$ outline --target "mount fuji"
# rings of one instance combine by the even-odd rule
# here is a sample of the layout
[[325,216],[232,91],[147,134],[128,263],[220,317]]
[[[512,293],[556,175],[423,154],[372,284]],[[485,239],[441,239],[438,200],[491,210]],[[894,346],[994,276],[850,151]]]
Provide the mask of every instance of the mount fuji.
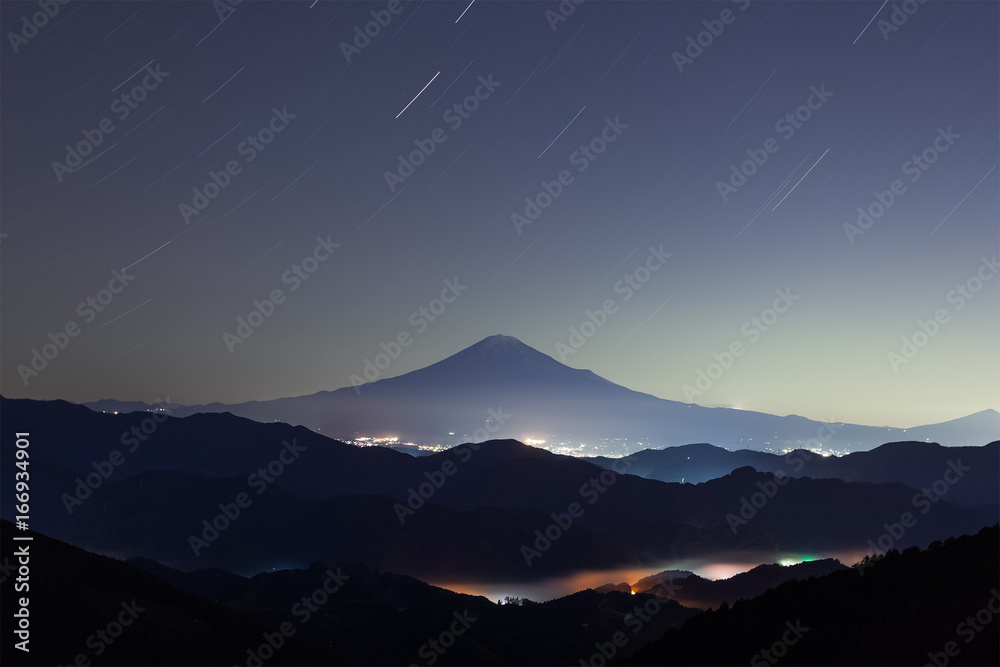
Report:
[[[982,445],[1000,437],[1000,413],[988,410],[944,423],[904,429],[821,422],[794,415],[781,416],[729,408],[710,408],[658,398],[611,382],[590,371],[572,368],[510,336],[492,335],[432,365],[402,375],[355,386],[296,397],[231,404],[216,403],[174,408],[177,417],[196,412],[226,412],[263,422],[279,421],[306,427],[332,437],[344,439],[396,436],[401,440],[449,445],[494,438],[546,440],[546,447],[590,455],[627,455],[646,448],[707,442],[724,448],[772,451],[817,446],[841,452],[867,450],[887,442],[923,440],[958,446]],[[93,410],[125,412],[152,408],[145,404],[103,400],[85,404]]]

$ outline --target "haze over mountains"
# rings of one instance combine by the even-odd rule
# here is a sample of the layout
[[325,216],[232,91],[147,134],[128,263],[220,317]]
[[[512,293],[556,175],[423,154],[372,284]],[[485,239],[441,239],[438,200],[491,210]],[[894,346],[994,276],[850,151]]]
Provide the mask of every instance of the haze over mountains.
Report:
[[970,506],[995,505],[1000,497],[1000,480],[996,473],[1000,468],[1000,441],[994,441],[983,447],[943,447],[935,443],[907,441],[884,444],[871,450],[839,456],[821,456],[806,450],[794,450],[784,455],[748,450],[729,451],[709,444],[695,444],[655,450],[644,450],[620,459],[596,457],[586,459],[605,468],[628,463],[632,474],[668,482],[700,483],[722,476],[739,467],[751,467],[758,471],[790,476],[874,483],[901,482],[913,488],[930,487],[949,466],[949,462],[960,460],[972,468],[964,473],[964,482],[976,481],[953,486],[949,491],[949,500]]
[[[384,572],[356,564],[333,565],[316,561],[305,567],[244,578],[215,569],[186,574],[145,559],[122,562],[93,554],[38,533],[33,535],[39,554],[34,562],[39,582],[33,587],[32,612],[37,618],[58,618],[58,632],[31,647],[31,653],[5,650],[5,665],[88,664],[77,657],[92,658],[91,664],[133,665],[362,665],[436,664],[441,665],[538,665],[571,664],[577,657],[589,655],[595,643],[619,629],[626,614],[655,598],[652,594],[602,594],[589,590],[542,604],[497,605],[494,600],[444,590],[406,576]],[[662,597],[655,602],[659,612],[640,628],[632,645],[633,650],[699,612]],[[138,614],[135,621],[109,643],[97,639],[94,619],[118,618],[124,600]],[[451,626],[463,630],[444,650],[433,650],[429,641]],[[0,597],[0,607],[5,617],[15,614],[15,595]],[[16,560],[10,540],[3,541],[0,560]],[[0,522],[4,534],[14,529],[10,523]],[[458,618],[465,619],[467,627],[451,625]]]
[[[149,557],[179,569],[221,567],[245,574],[320,560],[358,562],[424,578],[523,580],[577,571],[633,565],[653,568],[664,560],[695,556],[713,557],[746,550],[773,554],[865,552],[885,531],[884,525],[911,511],[920,519],[891,543],[896,546],[920,545],[960,532],[974,531],[997,517],[995,474],[999,444],[954,450],[906,442],[870,453],[871,460],[896,460],[897,478],[888,465],[877,483],[831,479],[787,478],[744,467],[702,484],[671,483],[630,474],[642,466],[643,453],[618,462],[612,471],[576,457],[563,456],[507,440],[467,445],[420,458],[381,448],[358,448],[288,424],[263,424],[224,413],[154,418],[147,413],[103,414],[69,403],[3,399],[0,408],[11,423],[32,424],[32,438],[46,446],[34,449],[33,520],[52,536],[106,554]],[[574,502],[580,510],[550,550],[539,536],[560,515],[564,524]],[[239,515],[218,521],[227,526],[215,536],[209,524],[226,512]],[[904,477],[926,482],[932,495],[900,482]],[[232,505],[242,493],[249,499],[238,511]],[[939,454],[910,457],[913,447]],[[12,443],[4,442],[2,455],[13,457]],[[13,518],[13,508],[4,505],[3,517]],[[842,474],[858,476],[846,465]]]
[[[401,440],[452,445],[484,437],[546,440],[546,447],[555,448],[559,443],[579,454],[621,456],[649,448],[707,442],[723,448],[774,451],[803,447],[841,453],[871,449],[886,442],[923,440],[949,446],[978,446],[1000,438],[1000,412],[987,410],[947,422],[909,428],[894,428],[820,422],[793,415],[779,416],[727,408],[710,408],[661,399],[613,383],[589,371],[571,368],[510,336],[493,335],[431,366],[399,376],[304,396],[241,403],[177,406],[172,414],[181,416],[197,412],[227,412],[262,422],[281,421],[340,438],[396,436]],[[85,404],[96,411],[134,411],[155,407],[143,403],[102,400]]]
[[[831,641],[842,624],[873,648],[890,636],[901,647],[926,628],[930,650],[946,637],[939,618],[909,611],[891,622],[840,621],[858,595],[874,610],[886,591],[918,607],[924,580],[948,599],[946,627],[954,612],[986,600],[997,577],[982,560],[996,551],[1000,460],[1000,442],[952,448],[925,442],[894,442],[836,458],[797,449],[783,455],[698,444],[643,450],[621,458],[565,456],[509,439],[470,442],[424,456],[348,444],[301,426],[253,420],[225,412],[142,411],[107,413],[69,402],[0,398],[4,422],[30,431],[32,548],[43,554],[33,563],[33,612],[61,636],[16,664],[67,664],[100,648],[109,664],[146,664],[151,654],[169,664],[410,664],[416,655],[422,664],[602,664],[614,660],[662,663],[679,645],[693,663],[706,636],[737,634],[733,650],[706,654],[708,662],[740,662],[742,653],[768,643],[789,614],[802,615],[820,643]],[[142,621],[115,646],[95,644],[93,616],[115,618],[124,600]],[[519,387],[512,367],[559,380],[565,368],[544,355],[521,355],[526,364],[498,364],[497,386]],[[464,617],[468,622],[451,651],[436,653],[430,641]],[[972,661],[995,656],[992,630],[963,654]],[[573,371],[591,391],[629,392],[584,371]],[[520,348],[485,346],[477,363],[490,363]],[[421,389],[386,381],[386,392],[394,402]],[[802,661],[821,663],[827,648],[802,644]],[[20,451],[12,438],[0,439],[0,457],[11,463]],[[5,539],[0,564],[13,562],[13,541]],[[3,612],[14,614],[13,594],[4,589]],[[0,518],[15,520],[15,505],[3,503]],[[466,364],[445,365],[436,384]],[[533,590],[532,599],[496,599]],[[275,631],[283,626],[290,632],[278,644]],[[882,649],[887,665],[898,651]],[[608,584],[590,583],[596,573]]]
[[[306,567],[245,577],[210,569],[185,574],[144,558],[123,562],[96,555],[34,532],[32,611],[36,624],[59,630],[31,647],[31,652],[5,651],[5,664],[31,665],[92,664],[249,665],[414,664],[464,665],[607,664],[598,658],[609,655],[628,664],[745,664],[750,656],[760,657],[755,664],[772,664],[760,655],[791,625],[801,632],[785,660],[799,664],[918,664],[952,642],[951,665],[996,665],[1000,634],[998,623],[968,625],[970,611],[992,608],[997,597],[998,528],[994,525],[975,534],[933,544],[925,551],[894,552],[860,569],[819,561],[793,567],[763,566],[726,581],[709,582],[695,576],[647,579],[628,590],[587,590],[541,604],[520,600],[500,606],[482,597],[458,594],[403,576],[356,565],[315,562]],[[470,621],[448,651],[434,651],[429,642],[458,617]],[[119,619],[124,607],[136,617],[123,632],[98,635],[106,619]],[[0,608],[6,618],[16,613],[15,595],[0,596]],[[3,540],[0,562],[16,561],[12,540]],[[7,535],[15,526],[3,521],[0,528]],[[10,587],[15,578],[4,576],[0,584]],[[719,609],[699,614],[701,605]]]
[[0,665],[199,666],[620,667],[624,665],[1000,665],[1000,164],[1000,2],[760,2],[753,0],[192,1],[1,0],[0,21],[10,47],[0,59],[0,635]]

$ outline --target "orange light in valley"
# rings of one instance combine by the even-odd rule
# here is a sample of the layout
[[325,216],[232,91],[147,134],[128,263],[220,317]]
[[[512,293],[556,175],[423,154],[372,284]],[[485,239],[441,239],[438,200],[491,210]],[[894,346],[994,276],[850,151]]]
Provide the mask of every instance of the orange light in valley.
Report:
[[[545,579],[540,581],[495,583],[436,580],[427,583],[459,593],[471,595],[480,595],[492,600],[502,599],[506,597],[526,597],[534,601],[543,602],[588,589],[592,589],[610,583],[631,583],[669,567],[657,566],[639,568],[631,567],[607,570],[586,571]],[[635,591],[630,592],[635,595]]]

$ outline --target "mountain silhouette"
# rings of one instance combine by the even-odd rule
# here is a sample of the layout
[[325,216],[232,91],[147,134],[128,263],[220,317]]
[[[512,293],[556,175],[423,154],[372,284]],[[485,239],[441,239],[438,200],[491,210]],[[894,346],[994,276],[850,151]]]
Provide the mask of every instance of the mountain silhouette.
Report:
[[1000,529],[994,524],[975,533],[933,543],[925,550],[891,551],[866,566],[837,571],[827,575],[784,583],[755,598],[742,600],[693,617],[681,628],[669,631],[622,664],[649,665],[677,664],[734,665],[771,665],[781,658],[781,664],[812,665],[1000,665],[1000,627],[995,614],[1000,596],[997,564],[1000,559]]
[[[763,566],[727,581],[711,582],[689,577],[673,587],[655,585],[649,593],[587,590],[543,603],[520,599],[501,605],[482,597],[459,594],[408,577],[358,564],[329,565],[319,560],[298,568],[278,569],[246,579],[222,570],[178,571],[146,558],[123,562],[79,549],[35,531],[18,531],[31,539],[31,653],[7,649],[4,664],[237,664],[312,665],[409,664],[427,656],[428,643],[457,619],[467,619],[467,631],[448,640],[449,650],[439,664],[601,664],[599,657],[611,655],[617,664],[773,664],[762,651],[783,656],[789,664],[920,664],[997,665],[1000,629],[992,612],[1000,595],[996,564],[1000,556],[1000,528],[995,525],[970,534],[933,543],[925,550],[893,551],[859,566],[828,571],[820,563],[795,566],[802,574],[759,595],[752,593],[703,613],[683,606],[677,600],[698,587],[729,587],[736,580],[765,584],[775,566]],[[3,539],[0,611],[10,619],[17,608],[11,564],[17,560],[14,540]],[[115,632],[108,623],[122,618],[123,610],[135,612],[135,621]],[[0,521],[0,532],[7,537],[16,529],[10,522]]]
[[[840,451],[866,450],[889,441],[932,439],[940,444],[977,446],[1000,437],[1000,413],[990,410],[940,424],[905,429],[837,423],[830,425],[793,415],[783,416],[725,408],[710,408],[659,398],[615,384],[589,371],[572,368],[508,335],[492,335],[432,365],[395,377],[381,378],[382,372],[373,366],[369,375],[375,380],[304,396],[240,403],[179,406],[174,414],[181,416],[197,412],[228,412],[266,423],[281,421],[343,439],[365,436],[396,436],[403,440],[450,445],[491,438],[537,438],[576,447],[585,442],[588,453],[627,454],[652,446],[673,446],[705,441],[723,447],[779,450],[819,445]],[[96,411],[123,412],[150,409],[147,404],[104,400],[85,404]],[[392,368],[387,354],[383,366],[388,374]]]
[[[247,578],[217,569],[184,573],[146,558],[123,562],[79,549],[35,531],[19,533],[32,537],[31,624],[33,632],[29,654],[6,647],[4,665],[73,664],[156,665],[400,665],[439,656],[446,665],[493,664],[563,664],[592,652],[595,644],[618,630],[625,615],[645,604],[655,604],[659,613],[634,636],[627,654],[698,613],[671,600],[655,599],[653,595],[604,595],[588,590],[548,602],[499,605],[486,598],[452,592],[409,577],[357,564],[330,565],[318,560],[302,567],[279,569]],[[94,634],[119,618],[123,604],[136,610],[136,619],[121,631],[106,633],[113,641],[99,642]],[[431,652],[429,642],[451,628],[457,619],[466,619],[466,632],[449,640],[446,656]],[[8,619],[15,613],[18,596],[13,590],[15,576],[4,575],[0,609]],[[5,571],[16,561],[15,542],[4,538],[0,552]],[[0,530],[6,538],[15,526],[0,520]]]
[[[375,447],[359,448],[283,423],[262,424],[228,414],[194,414],[186,418],[166,416],[133,452],[121,442],[152,418],[148,413],[102,414],[70,403],[2,399],[3,420],[23,425],[45,446],[32,451],[32,517],[54,537],[114,557],[148,557],[180,569],[220,567],[245,575],[280,566],[303,566],[313,561],[360,562],[423,578],[461,575],[471,579],[526,580],[582,570],[655,563],[675,558],[750,550],[758,552],[837,550],[866,551],[905,511],[919,516],[894,545],[904,547],[975,530],[996,518],[991,508],[956,506],[946,495],[930,504],[918,490],[900,483],[845,482],[839,479],[783,478],[746,467],[702,484],[668,483],[631,474],[626,466],[613,473],[583,459],[559,455],[511,440],[471,443],[421,458]],[[539,559],[526,560],[520,546],[543,544],[538,535],[575,503],[581,508],[570,527]],[[212,543],[196,549],[191,536],[207,541],[213,520],[226,526]],[[219,513],[236,513],[233,504],[242,493],[248,502],[231,522]],[[14,460],[14,442],[0,442],[4,460]],[[0,506],[3,517],[14,518],[12,503]]]
[[[85,551],[35,531],[17,531],[17,535],[31,537],[31,542],[15,542],[9,538],[16,531],[12,523],[0,521],[3,538],[0,556],[4,571],[0,608],[5,618],[13,618],[19,596],[28,595],[32,635],[28,653],[4,646],[4,665],[106,664],[111,665],[190,665],[231,664],[245,655],[247,647],[260,645],[262,633],[274,631],[272,624],[176,587],[130,564]],[[269,664],[282,665],[322,664],[325,654],[291,637]],[[15,548],[29,544],[30,588],[15,593],[14,587],[18,564]]]
[[787,581],[807,579],[811,577],[821,576],[847,568],[837,560],[828,558],[784,566],[777,564],[762,564],[750,570],[726,579],[710,580],[691,573],[665,572],[644,578],[630,588],[637,592],[650,592],[659,589],[670,591],[672,597],[684,606],[701,609],[717,608],[724,603],[732,604],[741,599],[751,599]]
[[960,484],[949,485],[947,495],[949,501],[972,507],[981,506],[997,508],[1000,497],[1000,440],[981,447],[945,447],[933,442],[890,442],[867,451],[855,452],[842,456],[821,456],[807,450],[794,450],[784,455],[779,455],[746,449],[731,451],[708,444],[694,444],[655,450],[644,450],[620,459],[596,457],[586,459],[606,468],[628,462],[632,473],[646,478],[669,482],[699,483],[720,477],[739,467],[750,466],[759,471],[818,479],[838,479],[854,482],[900,482],[916,489],[934,486],[951,468],[951,462],[964,468]]

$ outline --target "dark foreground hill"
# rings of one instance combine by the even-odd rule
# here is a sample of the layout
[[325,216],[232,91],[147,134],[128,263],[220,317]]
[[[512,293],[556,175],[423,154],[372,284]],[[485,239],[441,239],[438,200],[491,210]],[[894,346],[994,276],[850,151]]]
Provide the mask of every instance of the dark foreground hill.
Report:
[[738,600],[752,598],[787,581],[807,579],[811,577],[822,576],[848,568],[835,559],[829,558],[783,566],[779,564],[762,564],[750,570],[726,579],[712,580],[690,573],[664,572],[644,578],[630,587],[637,592],[649,592],[666,585],[673,591],[672,597],[685,606],[700,609],[717,608],[725,602],[734,603]]
[[[179,589],[129,564],[88,552],[33,531],[18,531],[8,521],[0,521],[0,592],[0,612],[3,618],[3,645],[0,651],[3,665],[203,665],[230,664],[250,645],[255,645],[268,627],[247,615]],[[293,639],[269,665],[315,664],[325,656],[302,645]],[[28,652],[16,648],[13,633],[22,598],[27,598]],[[31,541],[13,541],[12,535],[32,537]],[[26,547],[27,556],[17,554]],[[18,569],[27,566],[26,574]]]
[[[55,536],[81,547],[121,558],[143,556],[186,570],[218,567],[244,574],[308,565],[312,561],[359,562],[427,579],[455,576],[473,580],[519,581],[589,569],[608,569],[628,564],[653,567],[661,561],[696,555],[719,557],[741,548],[772,554],[782,550],[816,553],[841,550],[866,551],[870,540],[889,546],[925,545],[934,540],[976,530],[989,522],[941,499],[924,514],[910,501],[915,492],[901,485],[850,484],[836,480],[791,479],[781,487],[772,476],[748,468],[701,485],[666,484],[627,475],[612,479],[602,494],[589,481],[595,469],[585,462],[573,460],[515,470],[514,461],[505,461],[478,474],[474,468],[456,472],[425,506],[399,520],[406,496],[340,496],[322,501],[302,500],[276,481],[257,496],[243,478],[215,478],[193,473],[154,471],[101,484],[94,497],[68,513],[56,494],[46,495],[48,478],[39,475],[37,504],[32,517]],[[891,540],[884,525],[898,522],[903,514],[917,519]],[[759,510],[747,504],[750,498],[767,500]],[[566,519],[570,507],[577,507],[578,519]],[[541,530],[557,538],[545,543]]]
[[[616,631],[627,616],[643,605],[656,606],[656,616],[631,624],[631,649],[638,648],[697,613],[668,599],[621,593],[605,595],[588,590],[543,604],[526,601],[500,605],[482,597],[459,594],[402,575],[380,572],[361,565],[328,566],[318,562],[305,569],[275,571],[246,579],[221,570],[183,573],[146,560],[127,563],[89,553],[32,531],[17,533],[34,538],[30,544],[30,590],[15,593],[17,559],[10,522],[0,522],[3,538],[0,559],[5,569],[0,607],[4,620],[3,665],[93,664],[98,665],[407,665],[538,665],[575,664],[594,653],[596,644]],[[10,630],[20,596],[29,596],[29,653],[10,648]]]
[[[359,448],[283,423],[262,424],[228,414],[198,414],[183,418],[145,413],[101,414],[68,403],[2,399],[3,418],[31,433],[32,523],[51,536],[92,551],[122,558],[142,556],[185,570],[217,567],[244,574],[325,562],[358,562],[430,580],[527,580],[584,570],[635,566],[662,569],[661,562],[688,556],[719,556],[746,549],[763,555],[755,562],[768,561],[780,551],[817,554],[862,553],[874,548],[924,546],[936,539],[974,531],[997,520],[996,506],[961,507],[950,502],[954,492],[977,482],[961,475],[950,478],[942,470],[939,496],[929,498],[905,484],[846,482],[837,479],[781,478],[746,467],[702,484],[667,483],[634,475],[626,459],[614,473],[577,458],[558,455],[510,440],[463,445],[431,456],[417,458],[380,448]],[[16,453],[13,440],[0,441],[0,455],[12,468]],[[906,515],[915,520],[891,539],[885,532]],[[12,520],[14,507],[0,503],[0,516]],[[905,468],[906,450],[894,457]]]
[[854,568],[803,581],[790,581],[756,598],[695,616],[680,629],[669,631],[625,664],[649,665],[747,665],[789,664],[806,665],[1000,665],[1000,527],[993,525],[976,534],[933,543],[927,550],[907,549],[901,553],[894,550]]
[[[180,572],[147,560],[131,564],[89,553],[33,532],[17,532],[29,537],[30,575],[19,574],[11,523],[1,522],[3,571],[0,613],[13,620],[21,596],[29,597],[30,654],[4,646],[2,664],[215,665],[471,665],[738,664],[913,664],[996,665],[1000,656],[1000,596],[997,565],[1000,554],[1000,526],[987,527],[975,535],[952,538],[923,550],[892,551],[866,565],[783,584],[755,598],[701,613],[678,605],[669,586],[655,587],[652,594],[584,591],[542,604],[521,600],[501,606],[481,597],[457,594],[405,576],[377,571],[361,565],[328,566],[318,562],[304,569],[278,571],[245,578],[222,571]],[[29,576],[30,590],[15,593],[14,585],[21,576]]]

